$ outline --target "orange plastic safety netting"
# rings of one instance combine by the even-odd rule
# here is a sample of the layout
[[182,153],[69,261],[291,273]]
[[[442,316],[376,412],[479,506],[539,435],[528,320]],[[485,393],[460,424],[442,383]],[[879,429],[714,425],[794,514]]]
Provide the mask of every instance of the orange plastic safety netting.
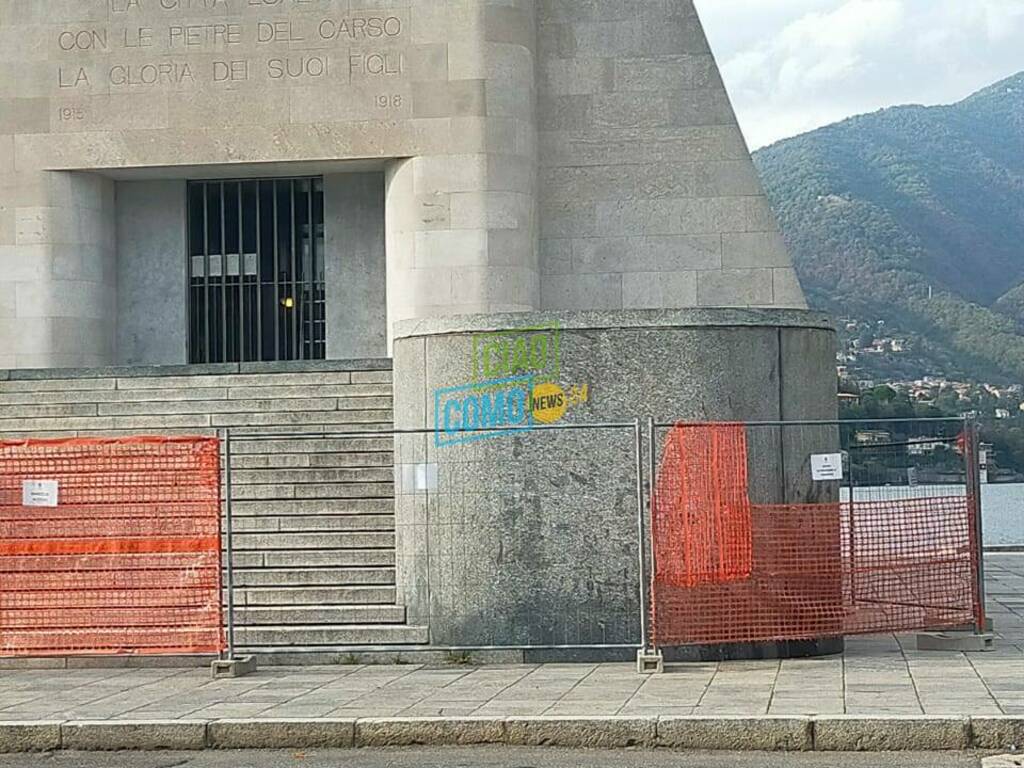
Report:
[[972,508],[966,495],[945,490],[945,495],[801,505],[758,505],[750,502],[746,427],[737,424],[679,425],[669,433],[657,478],[652,513],[652,533],[655,558],[651,605],[651,642],[660,646],[794,640],[967,625],[978,617],[977,563]]
[[0,441],[0,656],[25,656],[200,653],[220,652],[224,646],[221,612],[220,465],[217,439],[185,437]]

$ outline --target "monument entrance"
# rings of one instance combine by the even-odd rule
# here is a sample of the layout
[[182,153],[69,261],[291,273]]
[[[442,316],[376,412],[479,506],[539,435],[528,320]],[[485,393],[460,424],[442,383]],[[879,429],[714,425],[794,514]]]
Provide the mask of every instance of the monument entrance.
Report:
[[323,359],[326,352],[323,179],[319,177],[198,181],[188,182],[189,312],[189,359],[192,364]]

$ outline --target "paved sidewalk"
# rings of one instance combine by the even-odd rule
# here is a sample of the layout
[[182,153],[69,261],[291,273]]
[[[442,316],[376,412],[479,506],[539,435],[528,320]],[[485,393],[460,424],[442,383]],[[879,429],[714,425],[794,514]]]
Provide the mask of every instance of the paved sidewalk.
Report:
[[123,669],[0,671],[0,721],[55,720],[136,720],[254,718],[298,718],[575,716],[882,715],[1024,715],[1024,553],[988,557],[989,601],[998,636],[995,652],[970,654],[916,651],[913,637],[850,638],[844,656],[817,659],[676,665],[663,675],[642,677],[629,664],[532,665],[470,667],[409,665],[371,666],[267,667],[245,678],[211,680],[207,669]]

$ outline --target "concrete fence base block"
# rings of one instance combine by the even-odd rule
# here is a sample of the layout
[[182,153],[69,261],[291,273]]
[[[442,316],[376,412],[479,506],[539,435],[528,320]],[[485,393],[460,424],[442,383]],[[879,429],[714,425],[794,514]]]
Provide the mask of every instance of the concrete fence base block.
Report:
[[455,746],[505,743],[505,724],[503,718],[474,717],[452,718],[437,717],[433,718],[369,718],[357,720],[354,743],[359,747],[389,747],[423,745],[438,746]]
[[53,751],[61,748],[61,741],[60,722],[40,721],[30,722],[0,722],[0,753],[15,753]]
[[936,632],[937,633],[919,633],[916,638],[918,651],[925,651],[987,652],[995,650],[995,640],[992,634],[981,634],[973,632]]
[[219,659],[211,661],[211,675],[214,679],[224,677],[240,677],[257,672],[257,657],[250,655],[221,660]]
[[301,748],[349,748],[354,746],[355,719],[269,719],[255,720],[239,719],[235,720],[225,719],[209,723],[207,731],[210,746],[219,749],[278,749]]
[[63,749],[86,751],[105,751],[128,750],[142,751],[165,750],[200,750],[206,747],[206,721],[167,720],[155,721],[70,721],[61,725],[61,744]]
[[971,718],[972,744],[975,748],[987,750],[1015,750],[1024,749],[1024,717],[1016,716],[980,716]]
[[836,717],[814,717],[814,742],[816,750],[827,751],[929,751],[962,750],[970,746],[970,720],[966,717],[872,717],[834,716]]
[[656,651],[639,650],[637,654],[637,673],[642,675],[651,674],[659,674],[664,673],[664,657],[660,652]]
[[813,749],[813,730],[810,718],[804,717],[660,717],[657,726],[657,745],[675,749],[712,750],[804,751]]
[[639,746],[655,746],[657,739],[657,718],[633,718],[609,716],[605,717],[510,717],[505,720],[507,744],[521,746],[554,746],[580,748],[617,748]]

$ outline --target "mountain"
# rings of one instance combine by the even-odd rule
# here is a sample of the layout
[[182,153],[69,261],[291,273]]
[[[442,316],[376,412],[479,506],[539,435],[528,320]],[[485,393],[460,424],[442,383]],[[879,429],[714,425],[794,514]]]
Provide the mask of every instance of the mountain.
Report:
[[754,156],[812,306],[868,325],[884,321],[885,335],[907,339],[905,352],[874,357],[864,365],[880,377],[901,378],[936,375],[977,380],[1024,381],[1024,72],[949,106],[901,106],[857,117],[766,147]]

